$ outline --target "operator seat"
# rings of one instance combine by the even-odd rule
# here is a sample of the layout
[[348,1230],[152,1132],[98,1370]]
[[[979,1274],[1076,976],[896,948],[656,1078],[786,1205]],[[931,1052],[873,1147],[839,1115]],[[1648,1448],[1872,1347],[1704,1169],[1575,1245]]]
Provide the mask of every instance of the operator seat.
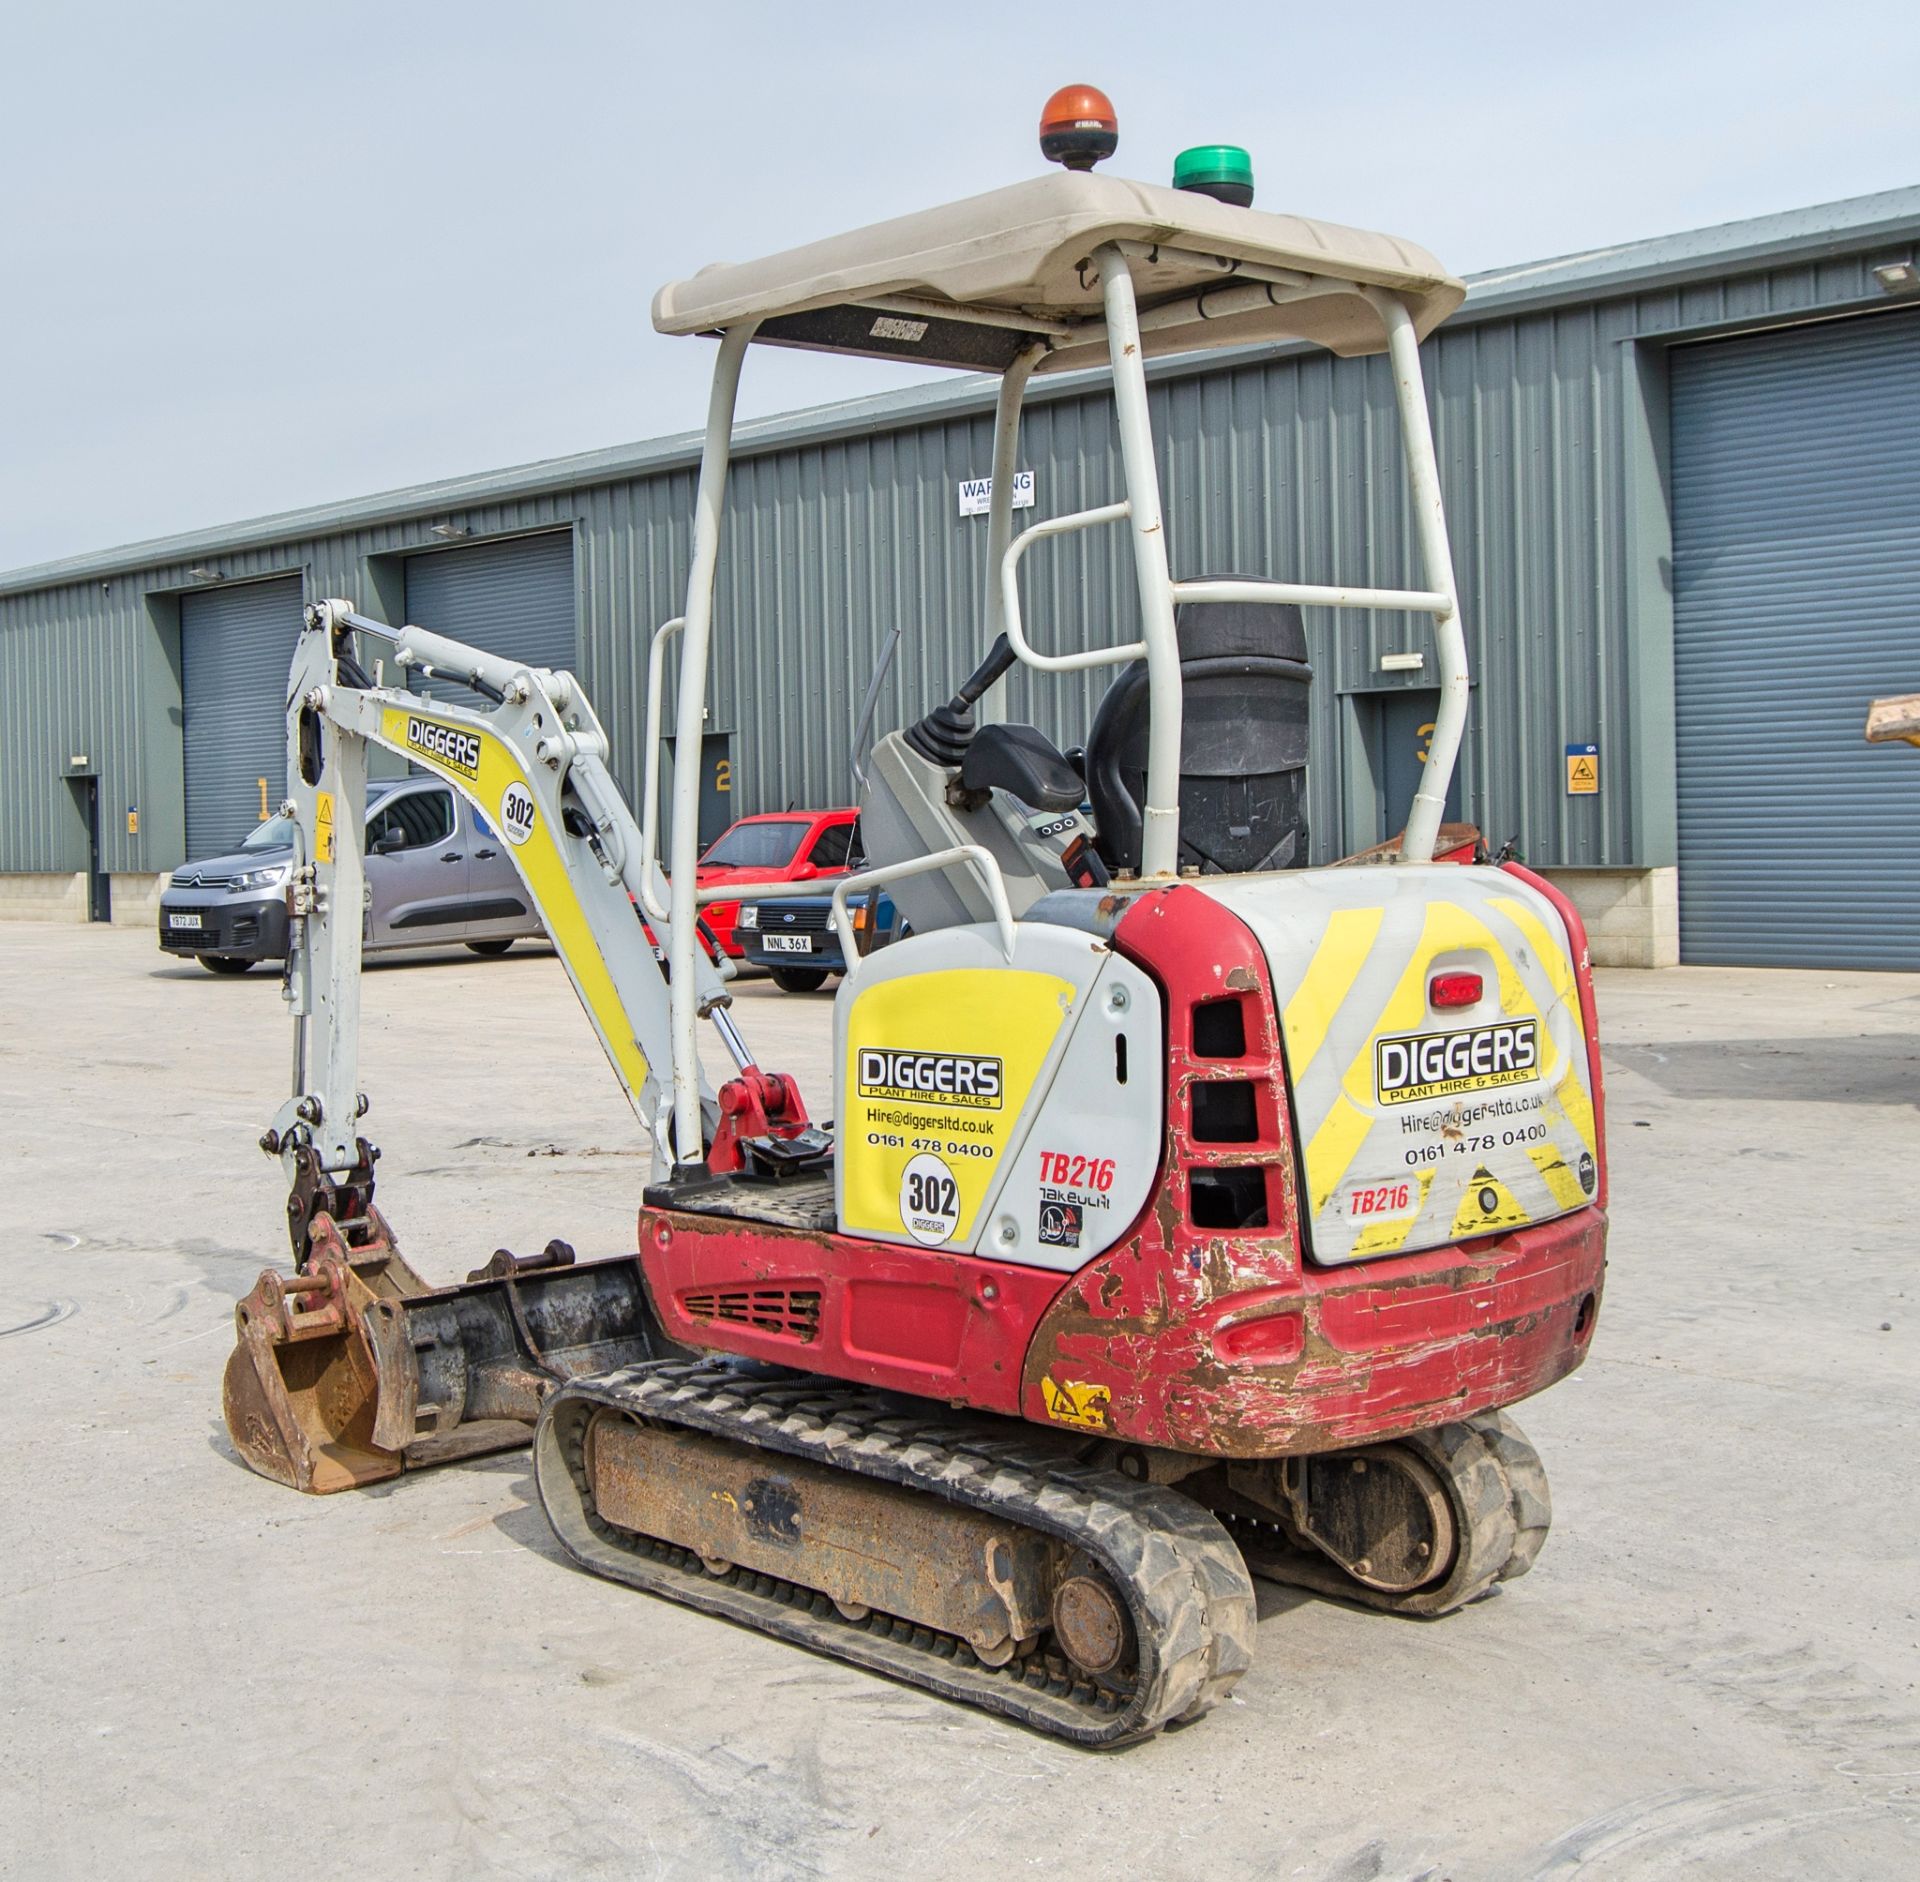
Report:
[[[1309,690],[1312,677],[1301,610],[1284,603],[1187,603],[1175,610],[1184,704],[1179,786],[1181,867],[1209,873],[1238,873],[1304,867],[1307,861],[1306,780]],[[1141,660],[1124,669],[1101,700],[1086,743],[1085,773],[1100,854],[1114,872],[1139,870],[1149,726],[1147,668]]]

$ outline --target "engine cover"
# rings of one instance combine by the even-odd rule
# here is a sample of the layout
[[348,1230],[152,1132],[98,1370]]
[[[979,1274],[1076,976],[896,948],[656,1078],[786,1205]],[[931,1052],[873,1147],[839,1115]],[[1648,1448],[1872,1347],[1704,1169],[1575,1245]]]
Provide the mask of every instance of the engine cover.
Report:
[[1006,960],[994,927],[957,927],[907,938],[861,962],[836,1000],[838,1103],[837,1210],[841,1233],[1072,1272],[1116,1241],[1146,1202],[1158,1167],[1163,1119],[1162,1002],[1150,978],[1093,934],[1044,923],[1016,923],[1014,960]]
[[[1548,899],[1510,873],[1488,868],[1395,864],[1274,876],[1204,880],[1194,885],[1245,921],[1266,953],[1278,1004],[1306,1184],[1305,1213],[1312,1259],[1336,1263],[1441,1246],[1556,1218],[1593,1202],[1601,1180],[1592,1077],[1567,931]],[[1441,975],[1479,979],[1480,995],[1463,1005],[1435,1006],[1432,983]]]

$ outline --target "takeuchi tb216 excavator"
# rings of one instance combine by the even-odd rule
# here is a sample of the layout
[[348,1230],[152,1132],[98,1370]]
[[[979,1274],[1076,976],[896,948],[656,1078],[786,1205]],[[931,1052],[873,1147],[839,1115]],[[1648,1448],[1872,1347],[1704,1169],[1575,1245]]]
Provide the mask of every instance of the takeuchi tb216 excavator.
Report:
[[[1106,100],[1076,87],[1049,104],[1042,144],[1060,172],[664,287],[655,327],[718,340],[684,607],[651,641],[638,822],[608,772],[608,740],[579,682],[327,600],[307,610],[289,685],[293,1091],[262,1141],[286,1168],[293,1273],[267,1272],[240,1307],[224,1402],[233,1442],[260,1473],[314,1493],[531,1441],[539,1501],[580,1567],[1087,1746],[1121,1746],[1207,1712],[1250,1664],[1257,1575],[1401,1615],[1441,1616],[1529,1569],[1550,1522],[1545,1474],[1507,1409],[1580,1365],[1602,1296],[1606,1190],[1599,1054],[1584,932],[1560,893],[1440,818],[1468,707],[1468,670],[1418,348],[1464,293],[1433,257],[1403,240],[1255,209],[1245,155],[1225,146],[1186,153],[1169,188],[1094,173],[1116,138]],[[792,1077],[758,1065],[731,1018],[728,966],[699,945],[694,767],[658,788],[668,661],[677,659],[677,748],[699,748],[736,384],[755,342],[998,374],[981,665],[868,754],[862,818],[869,865],[835,885],[832,911],[849,969],[834,1001],[834,1126],[809,1120]],[[355,1053],[364,894],[361,809],[369,744],[449,780],[502,832],[651,1151],[633,1253],[580,1261],[562,1240],[430,1289],[404,1260],[378,1207]],[[1400,423],[1416,564],[1400,589],[1236,573],[1172,579],[1156,469],[1146,358],[1279,339],[1386,357]],[[1308,609],[1397,611],[1430,622],[1441,697],[1423,780],[1398,840],[1330,867],[1307,867]],[[1110,376],[1123,485],[1110,503],[1012,528],[1022,397],[1032,375],[1102,366]],[[1020,577],[1072,531],[1123,531],[1137,582],[1138,624],[1030,620]],[[1115,670],[1076,758],[996,710],[995,686],[1017,661],[1045,673]],[[912,934],[862,959],[846,898],[885,885]],[[714,1089],[696,1049],[710,1025],[735,1070]],[[470,704],[375,681],[451,681]]]

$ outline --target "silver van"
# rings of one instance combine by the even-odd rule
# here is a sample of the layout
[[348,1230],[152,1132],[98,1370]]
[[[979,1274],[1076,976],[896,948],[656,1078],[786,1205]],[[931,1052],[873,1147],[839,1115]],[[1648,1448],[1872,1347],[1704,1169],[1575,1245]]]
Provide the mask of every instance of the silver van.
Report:
[[[364,946],[369,953],[461,943],[480,955],[502,954],[519,938],[540,938],[543,932],[501,839],[474,809],[438,780],[417,778],[368,783],[366,874],[370,897]],[[181,866],[161,896],[159,942],[166,953],[192,957],[215,973],[244,974],[255,962],[285,959],[287,935],[287,880],[292,868],[292,825],[276,816],[261,824],[232,853]]]

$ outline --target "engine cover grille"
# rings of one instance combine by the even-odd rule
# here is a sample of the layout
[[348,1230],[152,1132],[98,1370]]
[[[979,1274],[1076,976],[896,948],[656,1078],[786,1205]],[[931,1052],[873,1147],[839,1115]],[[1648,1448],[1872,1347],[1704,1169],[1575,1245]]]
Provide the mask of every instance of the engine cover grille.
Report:
[[822,1293],[815,1289],[759,1288],[688,1293],[681,1296],[681,1308],[690,1319],[721,1321],[750,1327],[761,1333],[807,1343],[819,1336]]

